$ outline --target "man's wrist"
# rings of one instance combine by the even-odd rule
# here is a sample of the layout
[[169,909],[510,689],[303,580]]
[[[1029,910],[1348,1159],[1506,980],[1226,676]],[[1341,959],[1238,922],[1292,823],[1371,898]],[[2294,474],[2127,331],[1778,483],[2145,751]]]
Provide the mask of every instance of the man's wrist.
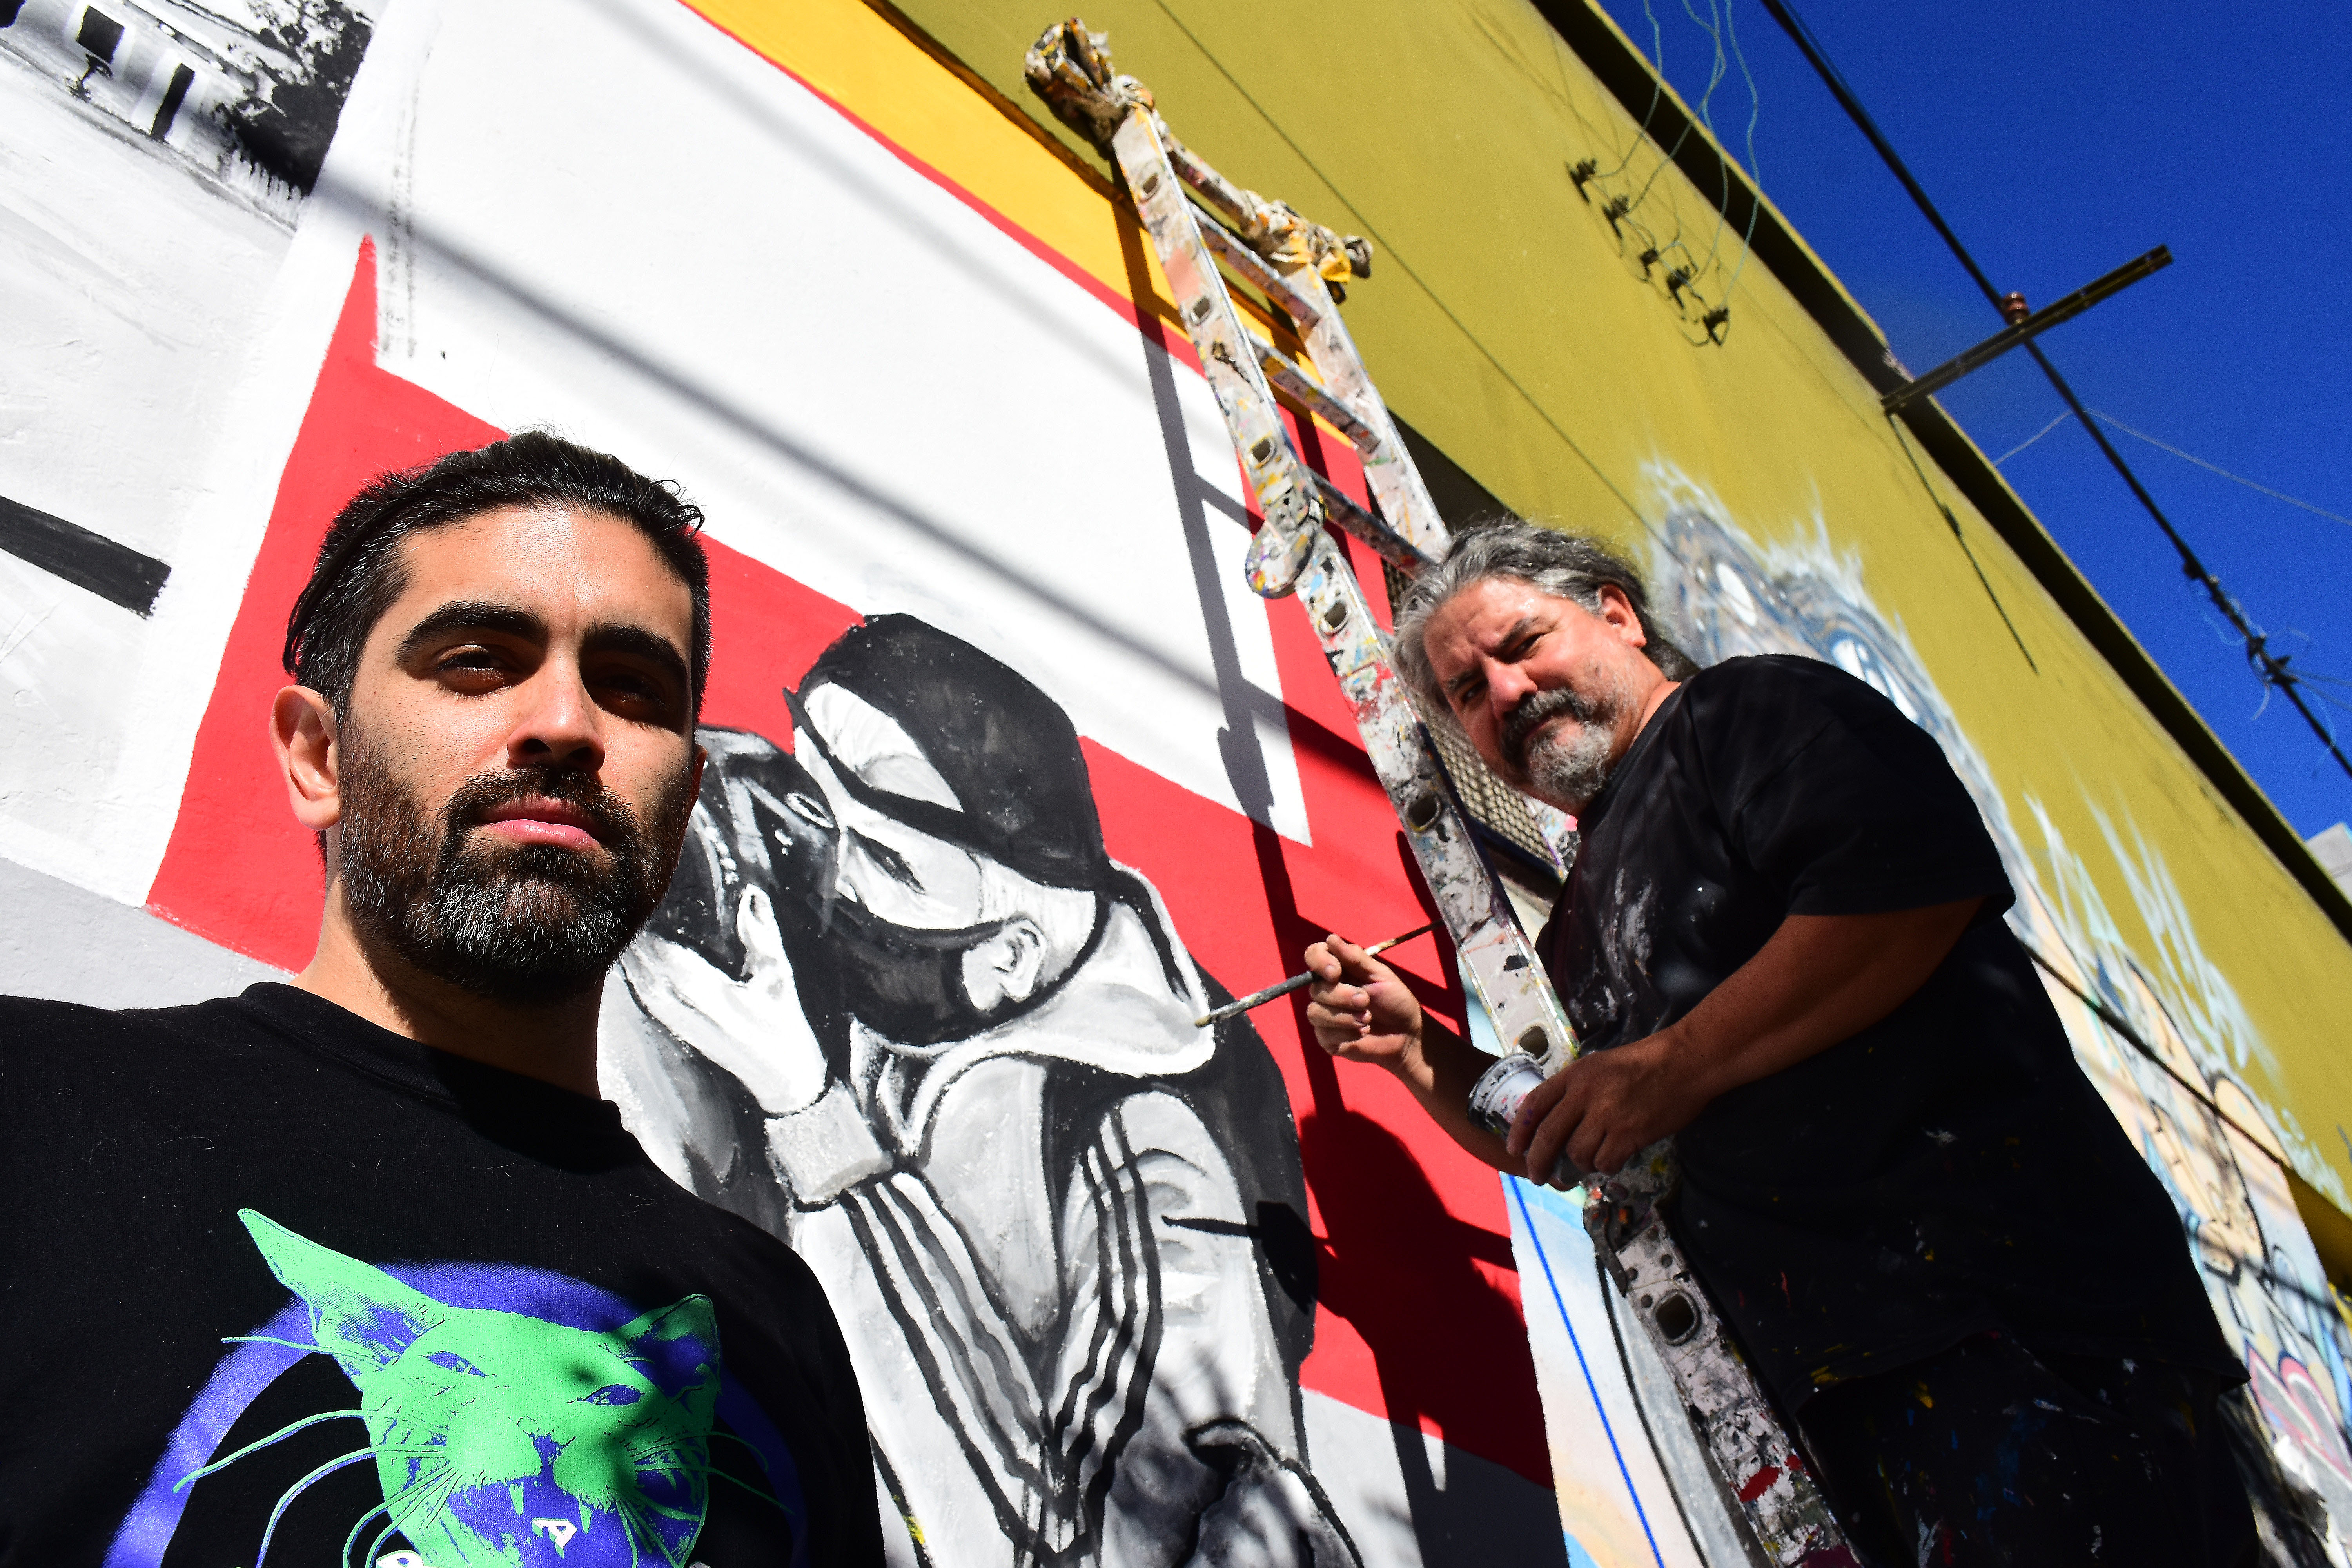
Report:
[[1456,1037],[1443,1025],[1424,1015],[1404,1036],[1406,1045],[1386,1067],[1418,1100],[1428,1100],[1436,1089],[1439,1075],[1438,1061]]
[[1680,1096],[1701,1107],[1731,1085],[1721,1081],[1722,1061],[1678,1021],[1653,1034],[1645,1043],[1655,1047],[1657,1068]]

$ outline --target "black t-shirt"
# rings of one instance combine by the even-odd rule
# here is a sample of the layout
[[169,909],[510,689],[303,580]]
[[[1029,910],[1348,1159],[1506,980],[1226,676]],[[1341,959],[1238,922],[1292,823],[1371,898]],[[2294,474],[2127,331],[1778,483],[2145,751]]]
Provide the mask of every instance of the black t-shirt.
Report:
[[135,1568],[258,1568],[266,1536],[269,1563],[428,1568],[499,1561],[532,1568],[761,1568],[881,1562],[878,1518],[860,1394],[826,1297],[803,1261],[772,1237],[684,1193],[651,1165],[611,1104],[422,1047],[291,986],[262,984],[230,1000],[122,1014],[54,1003],[0,998],[0,1563]]
[[1539,948],[1587,1049],[1638,1040],[1683,1016],[1763,945],[1788,915],[1863,915],[1984,897],[1976,921],[1918,992],[1882,1021],[1794,1066],[1719,1096],[1682,1133],[1678,1229],[1685,1249],[1769,1384],[1790,1409],[1818,1385],[1903,1364],[1987,1330],[2058,1352],[2148,1357],[2242,1376],[2216,1326],[2168,1197],[2076,1064],[2059,1019],[2001,913],[2014,898],[1982,818],[1933,739],[1865,683],[1812,659],[1777,656],[1730,659],[1696,676],[1665,699],[1583,817],[1580,854]]

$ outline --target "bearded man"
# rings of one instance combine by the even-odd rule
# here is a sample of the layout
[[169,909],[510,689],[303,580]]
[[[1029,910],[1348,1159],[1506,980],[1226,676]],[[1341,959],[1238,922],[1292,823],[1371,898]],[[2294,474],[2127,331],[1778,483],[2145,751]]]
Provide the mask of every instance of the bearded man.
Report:
[[609,456],[529,433],[371,484],[336,517],[288,625],[288,684],[269,706],[270,731],[297,821],[318,836],[327,882],[317,954],[296,980],[187,1007],[130,1013],[0,999],[0,1167],[11,1198],[0,1231],[6,1432],[0,1434],[0,1552],[31,1562],[139,1564],[358,1561],[383,1568],[879,1562],[862,1403],[839,1331],[811,1271],[774,1237],[684,1193],[656,1172],[598,1091],[595,1035],[604,974],[667,885],[703,766],[693,727],[709,662],[709,596],[698,510]]
[[1429,721],[1454,726],[1506,780],[1580,819],[1581,850],[1538,948],[1586,1052],[1530,1095],[1507,1142],[1468,1121],[1466,1092],[1489,1059],[1428,1019],[1392,972],[1339,937],[1309,948],[1313,1026],[1328,1050],[1389,1068],[1466,1149],[1505,1171],[1545,1181],[1563,1154],[1576,1170],[1610,1173],[1660,1137],[1678,1140],[1678,1238],[1764,1382],[1796,1425],[1853,1542],[1875,1563],[2231,1564],[2254,1550],[2252,1521],[2214,1405],[2244,1374],[2221,1336],[2165,1192],[2084,1077],[2022,949],[1999,917],[2013,895],[1982,818],[1933,740],[1864,682],[1821,661],[1778,656],[1731,659],[1702,672],[1656,634],[1635,571],[1593,542],[1520,522],[1466,531],[1398,607],[1396,662]]

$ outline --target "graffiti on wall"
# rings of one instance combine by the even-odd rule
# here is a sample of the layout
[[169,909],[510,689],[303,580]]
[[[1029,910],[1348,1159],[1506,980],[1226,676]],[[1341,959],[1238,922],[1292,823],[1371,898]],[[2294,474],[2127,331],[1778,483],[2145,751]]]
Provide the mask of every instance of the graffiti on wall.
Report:
[[[2347,1447],[2352,1339],[2285,1184],[2285,1149],[2235,1075],[2266,1050],[2236,993],[2200,946],[2194,923],[2160,853],[2133,826],[2092,803],[2092,816],[2155,948],[2148,953],[2126,942],[2109,904],[2039,799],[2023,801],[2032,831],[2021,832],[1990,773],[1897,625],[1878,612],[1864,584],[1859,559],[1834,547],[1823,524],[1793,544],[1757,545],[1716,498],[1668,466],[1654,464],[1647,476],[1662,521],[1653,539],[1653,578],[1685,647],[1703,665],[1746,654],[1790,653],[1822,658],[1869,682],[1936,738],[1981,809],[2019,895],[2009,921],[2035,956],[2080,1062],[2172,1194],[2221,1323],[2245,1360],[2268,1447],[2305,1502],[2324,1503],[2328,1552],[2340,1563],[2352,1546],[2352,1448]],[[2119,1022],[2164,1060],[2153,1061],[2101,1014]]]

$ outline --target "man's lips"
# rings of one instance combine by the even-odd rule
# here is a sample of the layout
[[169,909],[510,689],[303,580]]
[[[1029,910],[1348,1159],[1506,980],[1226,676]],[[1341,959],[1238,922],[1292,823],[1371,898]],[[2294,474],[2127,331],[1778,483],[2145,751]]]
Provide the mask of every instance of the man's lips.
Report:
[[1524,769],[1537,742],[1562,724],[1576,722],[1575,715],[1562,710],[1539,720],[1509,747],[1508,752],[1516,764]]
[[593,816],[582,808],[570,803],[541,797],[527,797],[493,807],[484,817],[484,829],[511,842],[552,844],[581,850],[593,849],[601,843]]

